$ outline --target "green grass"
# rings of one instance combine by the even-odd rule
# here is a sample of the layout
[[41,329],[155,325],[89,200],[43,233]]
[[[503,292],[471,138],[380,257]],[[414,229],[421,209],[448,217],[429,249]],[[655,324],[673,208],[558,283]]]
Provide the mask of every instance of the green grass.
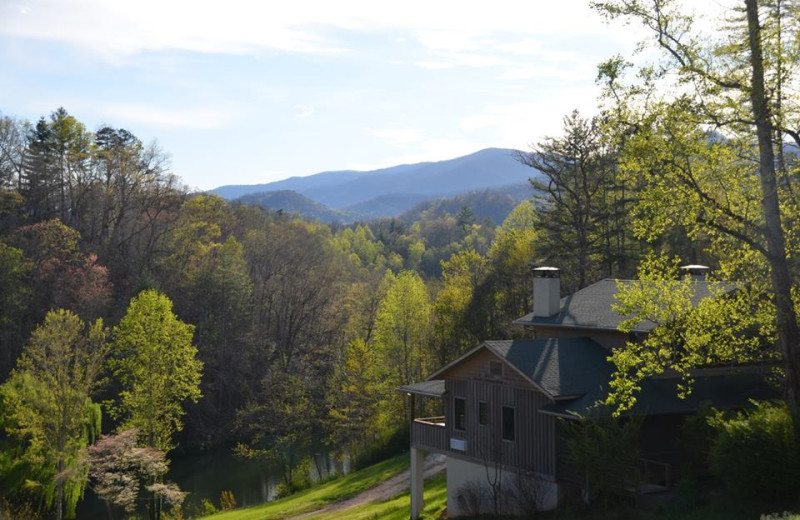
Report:
[[[308,520],[370,520],[374,519],[387,520],[407,520],[410,512],[410,496],[408,490],[400,495],[387,501],[368,504],[339,511],[323,513],[308,517]],[[434,520],[439,518],[446,509],[446,476],[442,474],[425,481],[425,504],[422,520]]]
[[321,508],[331,503],[338,502],[367,490],[408,468],[409,462],[409,454],[403,454],[355,472],[347,476],[333,480],[285,498],[256,506],[218,513],[204,518],[210,520],[273,520],[295,515]]

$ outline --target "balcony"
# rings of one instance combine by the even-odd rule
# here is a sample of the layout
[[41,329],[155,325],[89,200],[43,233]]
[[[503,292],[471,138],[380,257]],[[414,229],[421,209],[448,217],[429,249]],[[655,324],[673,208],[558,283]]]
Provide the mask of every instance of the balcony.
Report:
[[411,440],[414,447],[433,452],[446,452],[448,448],[447,430],[445,424],[445,417],[416,418],[412,423]]

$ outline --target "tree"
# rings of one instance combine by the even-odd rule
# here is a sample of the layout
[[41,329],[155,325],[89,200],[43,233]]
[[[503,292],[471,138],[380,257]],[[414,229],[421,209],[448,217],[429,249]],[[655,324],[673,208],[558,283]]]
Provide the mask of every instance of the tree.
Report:
[[564,118],[564,136],[559,138],[548,138],[534,147],[532,153],[518,153],[518,160],[544,174],[545,180],[541,181],[534,177],[530,181],[542,205],[539,215],[539,226],[542,231],[537,248],[546,263],[558,263],[563,270],[566,288],[581,289],[602,272],[612,277],[624,268],[624,236],[620,216],[624,215],[623,198],[615,182],[616,164],[616,153],[613,140],[605,133],[599,118],[584,119],[576,110]]
[[[765,271],[748,271],[757,277],[746,280],[763,286],[774,305],[773,317],[784,367],[786,396],[793,408],[800,402],[800,334],[792,291],[796,289],[796,270],[789,259],[796,258],[796,239],[788,231],[797,212],[794,173],[783,152],[785,138],[800,146],[800,124],[796,112],[797,53],[790,43],[798,35],[797,6],[792,2],[760,3],[756,0],[743,0],[745,18],[730,26],[723,41],[700,35],[680,6],[671,1],[658,0],[646,7],[634,0],[597,3],[599,10],[612,18],[622,17],[637,20],[656,34],[655,41],[666,57],[663,68],[644,68],[629,89],[623,84],[626,65],[619,57],[601,66],[601,77],[607,81],[607,91],[620,126],[624,126],[643,139],[632,139],[630,146],[635,149],[623,159],[630,174],[649,174],[641,167],[656,166],[662,175],[648,179],[645,211],[661,217],[661,223],[669,221],[671,211],[692,227],[690,233],[709,232],[717,252],[742,252],[719,259],[728,272],[748,270],[740,259],[757,257]],[[669,152],[650,155],[648,142]],[[668,160],[660,165],[653,157]]]
[[449,260],[442,262],[442,286],[436,296],[433,312],[433,337],[438,365],[443,366],[473,347],[482,339],[486,320],[483,316],[482,308],[475,304],[475,296],[477,289],[486,276],[487,266],[486,260],[473,250],[466,250],[451,256]]
[[168,471],[168,464],[165,453],[155,448],[137,446],[138,431],[130,428],[115,435],[103,435],[96,443],[89,447],[90,473],[95,493],[106,503],[110,519],[113,520],[113,507],[120,507],[130,516],[136,511],[136,501],[144,488],[149,491],[157,491],[171,503],[181,503],[186,495],[180,491],[175,484],[151,484],[143,487],[142,482],[156,482]]
[[616,415],[634,405],[642,380],[669,371],[681,376],[682,380],[677,386],[678,395],[683,399],[691,393],[693,380],[690,373],[693,368],[706,365],[729,365],[739,363],[752,363],[774,359],[775,353],[773,348],[775,333],[769,302],[764,299],[759,291],[745,286],[736,287],[730,283],[709,283],[710,296],[696,303],[697,281],[679,274],[680,259],[651,254],[641,262],[636,282],[620,282],[618,287],[616,313],[629,317],[620,324],[620,331],[631,333],[637,324],[644,322],[655,324],[655,328],[644,338],[613,349],[610,359],[617,369],[609,384],[612,391],[607,400]]
[[34,292],[35,298],[32,313],[41,317],[49,309],[55,307],[66,308],[75,312],[85,319],[93,319],[103,314],[111,296],[111,286],[106,268],[98,263],[98,257],[94,254],[84,255],[80,250],[81,234],[75,229],[70,227],[55,218],[32,225],[18,228],[15,234],[16,241],[33,263]]
[[[138,430],[140,443],[166,453],[172,449],[172,436],[183,428],[182,418],[185,413],[182,405],[186,401],[196,402],[202,396],[199,387],[203,365],[197,358],[197,349],[192,343],[194,326],[181,322],[172,312],[172,303],[168,297],[154,290],[145,290],[132,299],[125,315],[114,330],[114,373],[123,386],[115,412],[123,418],[121,428],[126,429],[133,428]],[[158,480],[158,476],[154,476],[150,484],[152,495],[150,515],[155,520],[159,519],[161,510],[160,491],[166,490]]]
[[43,483],[46,495],[55,506],[57,519],[74,516],[76,504],[82,495],[88,473],[84,452],[90,441],[100,432],[100,407],[91,401],[91,395],[108,349],[106,341],[107,332],[100,320],[87,327],[72,311],[56,310],[48,313],[43,323],[35,329],[8,381],[0,387],[0,393],[6,414],[6,432],[24,446],[23,461],[45,468],[49,480]]
[[523,201],[509,214],[498,229],[487,255],[488,273],[476,288],[471,311],[485,317],[479,321],[484,330],[477,333],[480,338],[491,337],[511,337],[510,321],[531,311],[532,305],[532,278],[531,265],[543,261],[537,257],[537,244],[542,233],[539,229],[537,212],[532,201]]
[[0,357],[0,379],[4,378],[13,365],[19,353],[18,349],[24,342],[24,335],[28,335],[22,323],[31,295],[31,290],[26,282],[32,267],[21,250],[0,241],[0,337],[3,347]]
[[389,379],[393,385],[398,386],[421,380],[430,364],[429,353],[427,349],[431,315],[430,301],[424,282],[415,272],[403,271],[392,281],[393,275],[388,273],[391,283],[384,299],[381,301],[375,326],[376,340]]
[[331,388],[328,396],[329,404],[329,418],[332,424],[331,429],[335,445],[342,448],[349,455],[354,456],[367,448],[369,437],[380,431],[377,419],[379,412],[379,404],[386,396],[386,386],[381,379],[376,360],[376,354],[362,338],[356,338],[347,345],[344,357],[338,364],[331,379]]
[[145,290],[132,299],[125,315],[114,329],[114,357],[112,366],[123,387],[116,408],[117,415],[122,416],[122,429],[137,428],[142,444],[167,452],[173,448],[172,436],[182,429],[183,404],[186,400],[196,402],[201,396],[199,388],[202,365],[196,358],[197,350],[192,341],[194,326],[182,322],[172,313],[172,302],[164,295],[154,290]]

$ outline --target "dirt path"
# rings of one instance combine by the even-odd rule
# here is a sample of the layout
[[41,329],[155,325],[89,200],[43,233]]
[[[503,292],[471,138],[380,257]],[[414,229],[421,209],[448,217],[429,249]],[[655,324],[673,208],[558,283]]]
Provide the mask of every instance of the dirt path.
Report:
[[[406,470],[376,486],[344,501],[335,503],[320,509],[289,517],[283,520],[298,520],[323,513],[343,510],[373,502],[383,501],[391,499],[409,488],[410,482],[410,470]],[[431,454],[426,457],[424,475],[426,479],[446,469],[446,456],[438,454]]]

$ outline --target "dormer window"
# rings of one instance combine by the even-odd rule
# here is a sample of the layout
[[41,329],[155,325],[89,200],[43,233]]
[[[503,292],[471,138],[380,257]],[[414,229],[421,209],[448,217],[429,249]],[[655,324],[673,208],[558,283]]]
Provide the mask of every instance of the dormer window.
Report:
[[496,377],[502,377],[503,373],[503,367],[501,361],[489,361],[489,371],[491,376]]

